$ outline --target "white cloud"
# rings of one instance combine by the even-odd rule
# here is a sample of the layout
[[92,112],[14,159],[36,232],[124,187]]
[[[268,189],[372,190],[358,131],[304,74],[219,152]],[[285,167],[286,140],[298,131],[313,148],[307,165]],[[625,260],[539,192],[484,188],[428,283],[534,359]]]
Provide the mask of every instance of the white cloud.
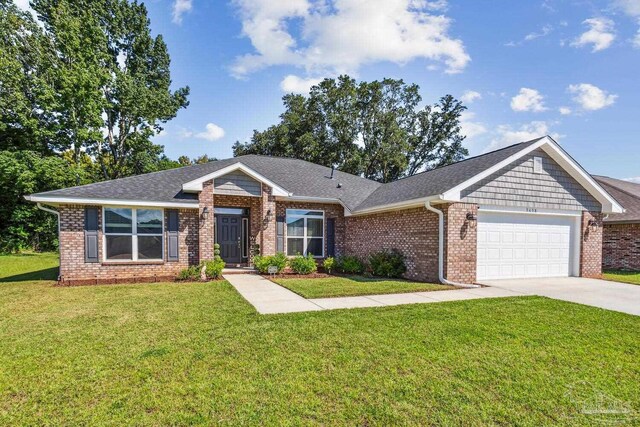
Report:
[[527,42],[532,41],[536,39],[545,37],[550,34],[553,30],[552,26],[547,24],[542,27],[539,32],[532,32],[526,35],[522,40],[518,41],[511,41],[505,44],[505,46],[512,47],[520,46]]
[[320,78],[309,78],[305,79],[294,75],[288,75],[281,81],[280,86],[282,90],[287,93],[308,94],[311,87],[321,82],[323,80]]
[[514,96],[511,101],[511,107],[514,111],[521,112],[541,112],[546,110],[543,100],[544,98],[537,90],[528,88],[521,88],[518,95]]
[[182,16],[186,13],[192,11],[192,0],[174,0],[173,6],[172,17],[172,21],[177,24],[182,24]]
[[155,135],[157,137],[163,137],[167,136],[168,132],[164,129],[162,130]]
[[570,115],[572,112],[571,108],[563,106],[564,107],[560,107],[559,110],[560,114],[565,115]]
[[626,178],[623,180],[635,183],[640,184],[640,177],[632,177],[630,178]]
[[628,15],[632,17],[640,17],[640,2],[637,0],[615,0],[614,3],[615,6],[620,9]]
[[614,28],[615,24],[611,19],[604,17],[599,17],[595,18],[591,18],[583,21],[583,24],[588,26],[589,30],[585,32],[572,42],[571,45],[577,47],[583,47],[589,45],[593,45],[592,52],[595,52],[603,50],[609,47],[616,37]]
[[203,139],[210,141],[214,141],[220,139],[224,137],[225,133],[224,129],[213,123],[208,123],[205,128],[205,131],[197,133],[194,135],[196,138]]
[[498,126],[495,136],[485,150],[487,152],[506,147],[511,145],[549,135],[556,140],[557,140],[562,136],[556,133],[551,133],[549,123],[542,121],[534,121],[522,125],[518,128],[514,128],[509,125],[502,125]]
[[467,137],[467,140],[470,140],[478,136],[486,133],[487,129],[483,123],[474,121],[475,117],[475,113],[467,111],[462,113],[460,120],[461,129],[461,133]]
[[582,83],[580,84],[570,85],[567,89],[569,93],[574,94],[573,100],[583,109],[589,111],[595,111],[613,105],[618,95],[611,94],[591,84]]
[[469,90],[464,92],[460,99],[462,101],[465,103],[469,104],[473,103],[476,100],[482,99],[482,95],[478,92]]
[[636,35],[632,41],[634,47],[640,49],[640,29],[639,29]]
[[257,70],[274,65],[291,65],[302,68],[311,74],[357,73],[358,69],[364,64],[386,61],[403,64],[415,59],[421,58],[445,64],[447,73],[461,72],[470,60],[462,41],[448,35],[452,20],[443,14],[433,15],[434,10],[441,11],[447,5],[444,1],[404,0],[391,1],[385,0],[328,0],[324,1],[302,0],[281,1],[265,0],[234,0],[242,18],[242,34],[250,39],[256,52],[237,57],[231,69],[232,74],[237,77],[243,77]]

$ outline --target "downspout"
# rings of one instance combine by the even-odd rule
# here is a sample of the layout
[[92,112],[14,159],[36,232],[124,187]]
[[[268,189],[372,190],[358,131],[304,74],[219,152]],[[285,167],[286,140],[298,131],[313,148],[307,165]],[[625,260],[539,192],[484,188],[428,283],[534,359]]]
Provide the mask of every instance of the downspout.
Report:
[[447,280],[444,276],[444,214],[441,210],[434,208],[431,204],[432,200],[437,200],[440,198],[435,198],[427,201],[425,204],[426,209],[437,214],[439,219],[439,246],[438,269],[438,273],[440,282],[444,284],[451,285],[456,287],[465,288],[479,288],[481,285],[469,284],[463,284],[454,282]]

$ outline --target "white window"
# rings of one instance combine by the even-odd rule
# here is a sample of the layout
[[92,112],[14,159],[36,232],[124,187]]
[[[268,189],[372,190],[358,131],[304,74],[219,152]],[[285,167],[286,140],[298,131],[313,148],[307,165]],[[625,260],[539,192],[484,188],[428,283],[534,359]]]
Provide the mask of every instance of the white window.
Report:
[[106,260],[114,261],[163,260],[163,244],[164,214],[162,209],[105,208],[103,210],[103,227],[105,239],[103,248]]
[[324,257],[324,211],[289,209],[286,212],[287,234],[287,255],[293,256],[300,254],[306,255],[311,254],[316,257]]

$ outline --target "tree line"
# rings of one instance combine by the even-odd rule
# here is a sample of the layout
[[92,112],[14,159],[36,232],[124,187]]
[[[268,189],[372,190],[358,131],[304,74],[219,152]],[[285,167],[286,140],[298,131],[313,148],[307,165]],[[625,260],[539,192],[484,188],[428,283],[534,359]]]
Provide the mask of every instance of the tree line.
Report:
[[[215,160],[205,155],[192,159],[184,155],[173,161],[165,155],[163,147],[151,141],[177,113],[188,106],[189,87],[171,89],[170,58],[162,35],[152,36],[145,4],[123,0],[31,0],[31,6],[37,17],[16,7],[11,0],[0,0],[0,252],[55,249],[57,245],[56,217],[39,210],[22,197],[27,194],[118,178]],[[278,123],[262,131],[255,131],[250,141],[234,144],[234,155],[257,154],[300,158],[383,182],[387,182],[459,160],[467,155],[460,129],[460,116],[465,107],[450,95],[444,96],[435,105],[423,105],[418,86],[391,79],[361,83],[346,75],[334,79],[326,79],[312,88],[308,96],[289,94],[283,97],[284,110]]]

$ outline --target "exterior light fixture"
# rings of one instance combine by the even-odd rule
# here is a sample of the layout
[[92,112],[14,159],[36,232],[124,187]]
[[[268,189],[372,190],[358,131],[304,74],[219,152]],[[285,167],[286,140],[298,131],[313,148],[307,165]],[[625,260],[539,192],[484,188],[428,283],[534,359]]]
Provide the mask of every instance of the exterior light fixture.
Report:
[[599,226],[598,222],[594,219],[590,219],[588,222],[588,227],[593,230],[595,231],[598,227]]
[[209,216],[209,211],[208,207],[205,206],[203,209],[202,214],[202,218],[205,220],[207,220]]
[[477,215],[471,212],[468,212],[466,215],[466,220],[471,221],[477,221]]

